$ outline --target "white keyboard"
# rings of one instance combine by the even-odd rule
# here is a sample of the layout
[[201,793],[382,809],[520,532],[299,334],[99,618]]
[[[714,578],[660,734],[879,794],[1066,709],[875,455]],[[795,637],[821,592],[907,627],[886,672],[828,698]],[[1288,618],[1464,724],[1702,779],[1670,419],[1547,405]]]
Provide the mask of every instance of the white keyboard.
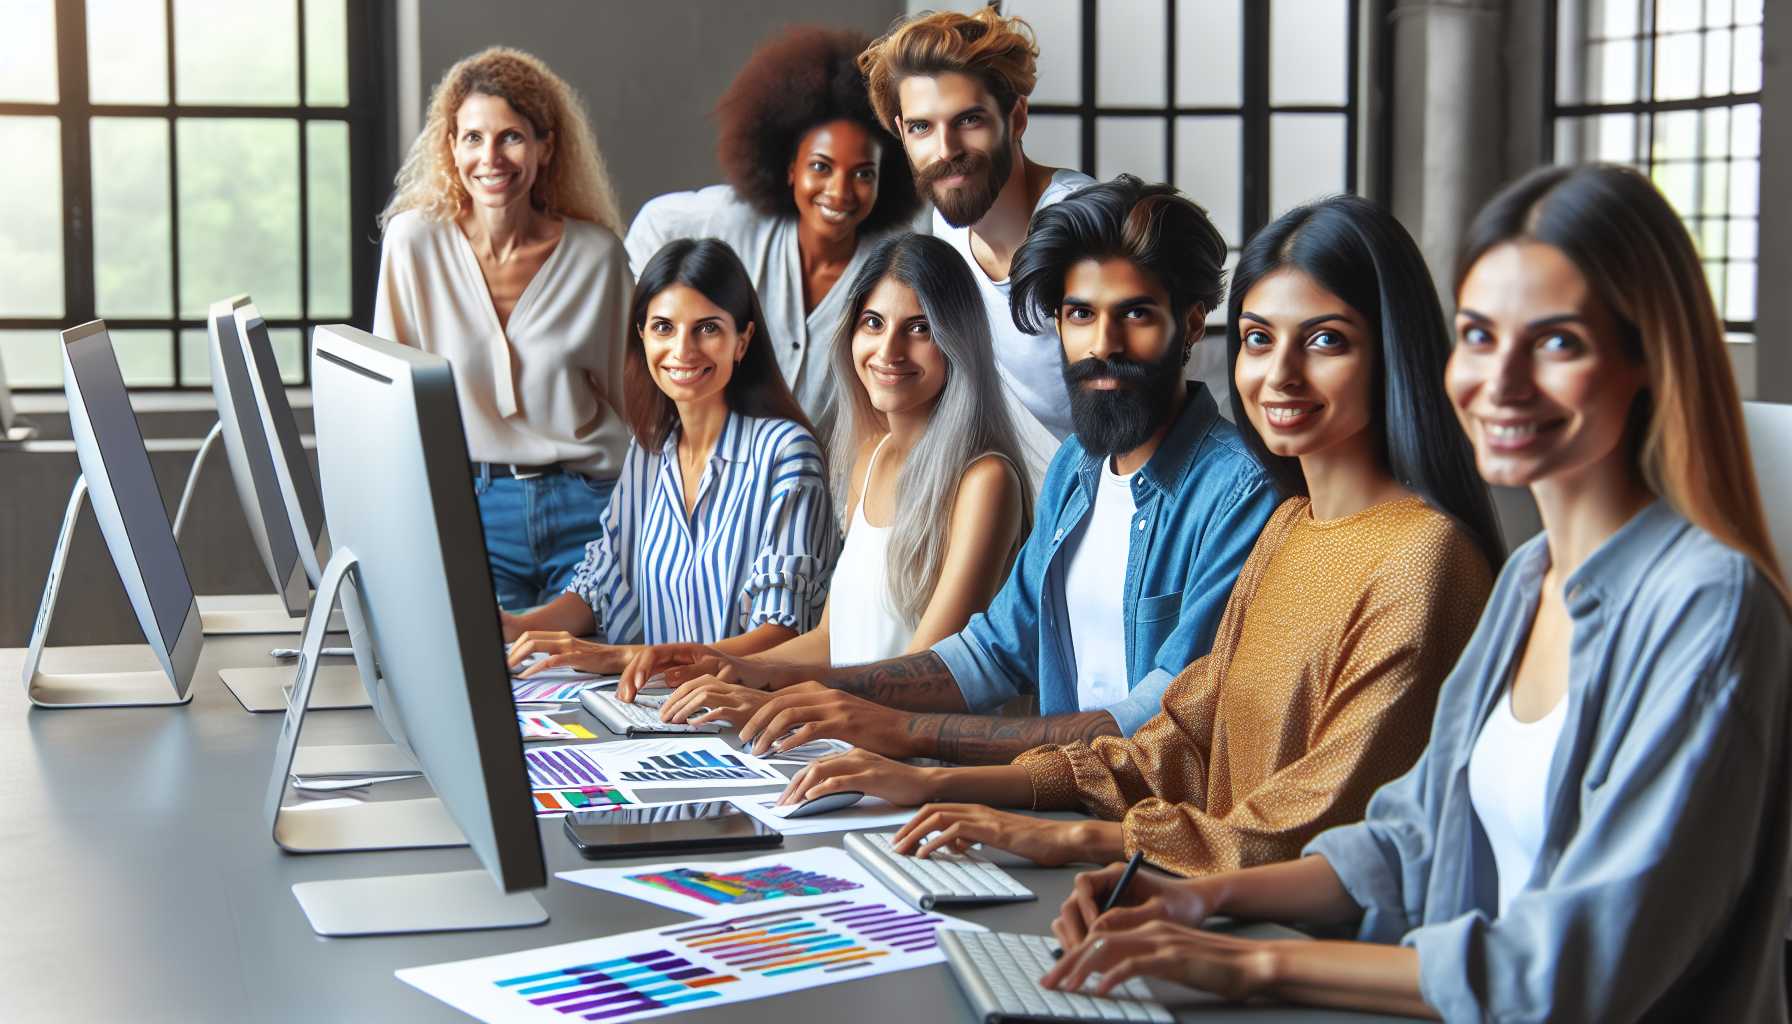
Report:
[[683,733],[714,733],[719,731],[718,724],[697,725],[666,723],[659,718],[659,710],[670,694],[637,694],[635,703],[621,702],[612,692],[590,689],[578,694],[581,704],[612,731],[624,735]]
[[1042,988],[1037,980],[1054,965],[1053,942],[1046,936],[942,929],[938,933],[939,942],[958,983],[970,1001],[978,1018],[988,1024],[1002,1024],[1007,1021],[1118,1022],[1144,1022],[1172,1024],[1173,1018],[1168,1009],[1153,999],[1141,978],[1128,979],[1114,990],[1120,997],[1102,997]]
[[843,846],[857,861],[914,906],[929,911],[939,904],[1022,902],[1036,899],[1035,894],[1017,882],[1000,867],[977,855],[937,852],[924,859],[898,853],[891,843],[892,833],[847,833]]

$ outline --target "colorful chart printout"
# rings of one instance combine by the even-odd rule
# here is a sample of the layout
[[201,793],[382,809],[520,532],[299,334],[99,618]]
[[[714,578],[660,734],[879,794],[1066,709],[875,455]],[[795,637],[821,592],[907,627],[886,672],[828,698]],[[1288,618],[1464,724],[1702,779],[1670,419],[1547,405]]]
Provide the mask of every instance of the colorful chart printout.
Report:
[[585,747],[575,746],[526,748],[524,756],[533,788],[550,788],[607,784],[611,782],[598,762]]
[[555,816],[582,810],[595,810],[634,804],[635,800],[627,791],[613,786],[591,786],[574,788],[538,789],[531,792],[537,816]]
[[710,905],[735,905],[756,903],[783,897],[801,897],[838,893],[861,888],[858,882],[834,877],[830,875],[777,864],[734,872],[719,872],[693,868],[685,868],[627,876],[630,880],[639,884],[683,895]]

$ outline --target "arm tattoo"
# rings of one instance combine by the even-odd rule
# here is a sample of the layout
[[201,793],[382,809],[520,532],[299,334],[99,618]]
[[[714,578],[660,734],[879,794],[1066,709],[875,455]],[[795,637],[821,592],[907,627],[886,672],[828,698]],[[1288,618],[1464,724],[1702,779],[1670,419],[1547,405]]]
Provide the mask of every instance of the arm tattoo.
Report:
[[967,709],[962,692],[942,659],[935,653],[929,651],[873,663],[830,670],[823,679],[829,686],[888,707],[914,711],[958,711]]
[[1101,736],[1120,736],[1121,732],[1113,716],[1104,710],[1041,717],[1002,717],[991,715],[952,714],[919,714],[910,716],[907,723],[908,733],[924,746],[931,742],[935,749],[921,755],[961,764],[1006,764],[1025,751],[1044,744],[1088,743]]

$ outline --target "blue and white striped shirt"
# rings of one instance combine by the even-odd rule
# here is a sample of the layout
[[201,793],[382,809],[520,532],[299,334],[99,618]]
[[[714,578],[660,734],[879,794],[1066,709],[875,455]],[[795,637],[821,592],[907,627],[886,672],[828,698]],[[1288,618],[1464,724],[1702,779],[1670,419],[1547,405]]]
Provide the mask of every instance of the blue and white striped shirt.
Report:
[[828,494],[820,450],[814,438],[797,422],[729,413],[703,475],[692,515],[686,516],[676,447],[680,433],[676,426],[656,454],[631,442],[609,504],[603,535],[590,543],[567,591],[578,594],[594,611],[600,636],[611,643],[715,642],[772,623],[805,633],[819,621],[841,539]]

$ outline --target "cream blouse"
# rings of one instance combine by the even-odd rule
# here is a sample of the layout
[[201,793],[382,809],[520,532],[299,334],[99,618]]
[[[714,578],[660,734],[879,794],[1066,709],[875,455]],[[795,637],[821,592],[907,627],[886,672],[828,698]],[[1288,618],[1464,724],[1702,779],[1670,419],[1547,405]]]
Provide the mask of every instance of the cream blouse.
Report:
[[594,223],[568,218],[562,239],[520,296],[505,328],[500,325],[473,248],[455,223],[431,220],[409,210],[388,223],[382,248],[373,330],[377,336],[442,355],[452,363],[469,455],[473,461],[527,465],[561,463],[590,476],[616,477],[630,438],[623,418],[622,373],[632,279],[621,239]]

